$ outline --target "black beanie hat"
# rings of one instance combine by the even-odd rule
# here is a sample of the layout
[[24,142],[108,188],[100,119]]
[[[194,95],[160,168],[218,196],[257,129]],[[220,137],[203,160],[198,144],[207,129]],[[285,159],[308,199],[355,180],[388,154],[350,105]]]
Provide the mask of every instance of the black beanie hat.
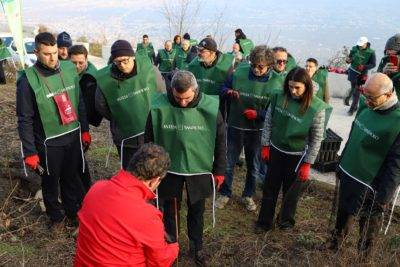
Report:
[[199,48],[201,48],[209,50],[215,52],[217,52],[217,45],[215,41],[211,38],[205,38],[198,44]]
[[131,57],[134,56],[134,51],[131,45],[128,41],[124,40],[116,40],[111,47],[111,56],[113,59],[117,57],[123,56],[127,56]]
[[70,36],[67,32],[64,31],[59,34],[58,33],[57,40],[57,46],[60,47],[66,47],[68,48],[72,46],[72,40]]
[[192,39],[191,38],[189,33],[185,33],[183,36],[184,39],[188,40]]

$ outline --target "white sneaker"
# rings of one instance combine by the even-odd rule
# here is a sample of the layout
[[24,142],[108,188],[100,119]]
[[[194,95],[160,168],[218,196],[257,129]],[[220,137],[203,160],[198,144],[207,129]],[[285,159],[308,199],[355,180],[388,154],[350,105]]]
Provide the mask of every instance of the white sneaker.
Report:
[[242,202],[245,206],[248,211],[255,211],[257,208],[257,206],[252,198],[253,197],[242,197]]
[[226,196],[220,195],[222,196],[219,196],[215,203],[215,206],[219,209],[224,209],[225,205],[229,202],[230,198]]

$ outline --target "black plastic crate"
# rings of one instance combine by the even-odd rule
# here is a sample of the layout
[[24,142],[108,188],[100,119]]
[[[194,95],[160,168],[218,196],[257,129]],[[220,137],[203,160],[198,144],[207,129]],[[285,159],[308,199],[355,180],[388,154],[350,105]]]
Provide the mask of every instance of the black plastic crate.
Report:
[[338,152],[340,148],[341,143],[343,139],[332,130],[330,128],[326,130],[326,138],[322,141],[320,149],[313,167],[314,168],[322,172],[327,172],[335,170],[338,162]]

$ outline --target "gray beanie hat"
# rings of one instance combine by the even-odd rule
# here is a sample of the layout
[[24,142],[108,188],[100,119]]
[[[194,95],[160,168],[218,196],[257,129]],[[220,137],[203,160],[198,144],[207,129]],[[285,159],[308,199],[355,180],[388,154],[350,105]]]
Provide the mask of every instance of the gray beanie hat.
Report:
[[395,50],[398,54],[400,51],[400,33],[397,34],[393,36],[388,39],[385,46],[385,50],[391,49],[389,50]]

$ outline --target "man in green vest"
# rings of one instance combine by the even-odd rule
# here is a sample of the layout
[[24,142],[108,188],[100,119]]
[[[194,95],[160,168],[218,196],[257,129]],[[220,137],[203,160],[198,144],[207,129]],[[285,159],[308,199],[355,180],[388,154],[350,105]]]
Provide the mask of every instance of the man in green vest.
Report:
[[187,69],[187,68],[189,64],[197,55],[197,49],[193,46],[191,46],[189,41],[185,39],[181,42],[181,47],[177,47],[175,48],[176,50],[175,67],[176,68],[180,70]]
[[313,83],[314,93],[314,94],[322,100],[327,103],[329,103],[328,77],[328,72],[326,68],[318,68],[318,61],[314,58],[309,58],[306,62],[305,68],[311,78]]
[[352,103],[348,113],[351,117],[358,108],[358,104],[360,96],[360,91],[359,87],[363,85],[367,79],[368,71],[372,69],[376,66],[376,59],[375,50],[371,49],[367,37],[362,37],[358,40],[356,46],[352,47],[349,56],[346,61],[350,66],[348,69],[348,79],[351,84],[351,90],[348,96],[344,99],[345,105],[349,105],[350,98],[352,97]]
[[[81,90],[82,95],[85,105],[86,112],[87,118],[88,123],[96,127],[100,125],[102,117],[95,109],[95,94],[97,86],[95,75],[97,71],[96,67],[92,63],[88,61],[88,52],[84,45],[73,45],[68,49],[68,53],[71,61],[76,67],[77,72],[79,76],[79,83]],[[81,178],[83,185],[84,189],[84,193],[87,193],[90,188],[92,184],[91,178],[88,165],[85,159],[85,171],[82,173]]]
[[150,59],[153,64],[155,61],[155,54],[154,49],[152,44],[149,40],[149,38],[147,34],[144,34],[142,38],[142,43],[139,43],[138,42],[136,50],[137,49],[136,53],[141,54],[147,55]]
[[65,31],[58,34],[57,38],[58,56],[59,60],[67,60],[69,59],[68,50],[72,45],[72,41],[71,36]]
[[234,43],[232,47],[232,51],[227,53],[227,54],[231,54],[233,55],[235,60],[234,65],[235,68],[242,62],[246,60],[243,57],[242,51],[241,53],[240,50],[240,45],[238,43]]
[[198,41],[195,39],[191,39],[191,37],[189,33],[185,33],[183,36],[184,41],[185,40],[188,40],[191,46],[196,47],[198,45]]
[[273,52],[265,46],[256,46],[252,51],[250,55],[250,60],[251,64],[242,63],[228,79],[223,88],[224,96],[230,98],[230,107],[228,119],[227,144],[227,153],[228,163],[225,175],[226,179],[221,187],[220,196],[216,202],[216,206],[221,209],[224,208],[232,196],[232,185],[234,172],[234,168],[239,159],[239,155],[244,147],[247,170],[245,187],[242,193],[242,201],[248,211],[256,211],[256,205],[253,198],[256,180],[260,179],[261,134],[265,117],[265,111],[269,103],[270,96],[278,89],[271,87],[270,70],[274,63]]
[[339,195],[339,202],[335,229],[330,240],[327,245],[331,249],[337,250],[345,240],[356,220],[356,217],[359,213],[360,234],[358,249],[361,255],[370,256],[378,234],[382,225],[386,232],[389,225],[383,225],[383,213],[387,211],[400,182],[400,109],[397,96],[394,91],[392,82],[389,77],[381,73],[377,73],[368,78],[363,92],[364,96],[360,102],[360,108],[352,125],[348,140],[342,153],[339,165],[338,176],[340,180]]
[[243,59],[247,59],[250,54],[251,50],[254,48],[254,44],[251,40],[247,38],[243,31],[240,28],[235,30],[235,39],[236,43],[238,43],[240,47],[240,51],[243,55]]
[[105,118],[110,121],[110,129],[113,141],[117,148],[121,162],[121,167],[125,169],[133,155],[144,141],[143,133],[144,134],[146,118],[151,106],[151,102],[158,92],[165,91],[165,85],[159,72],[155,66],[151,64],[150,60],[147,56],[141,55],[135,55],[131,45],[127,40],[117,40],[111,47],[111,57],[112,63],[97,72],[96,76],[97,84],[95,99],[96,110]]
[[164,44],[164,49],[159,50],[156,58],[155,65],[158,65],[159,70],[165,81],[166,87],[168,89],[170,88],[171,80],[171,73],[175,65],[175,60],[177,52],[176,50],[172,48],[172,42],[168,39]]
[[178,71],[173,75],[171,88],[166,95],[162,95],[155,101],[147,120],[146,129],[146,142],[153,142],[164,147],[171,157],[171,165],[166,176],[161,183],[158,189],[159,202],[164,214],[164,223],[166,231],[173,241],[177,241],[177,230],[176,220],[181,204],[183,187],[185,186],[187,194],[187,204],[188,208],[187,221],[190,255],[198,266],[206,266],[206,257],[203,251],[203,238],[205,199],[213,193],[215,198],[215,186],[219,187],[223,183],[226,164],[226,149],[225,126],[222,116],[218,110],[218,99],[200,92],[194,75],[187,71]]
[[295,67],[296,67],[296,63],[293,57],[287,52],[286,48],[282,47],[274,47],[272,50],[274,54],[274,59],[275,63],[273,67],[271,75],[275,78],[273,82],[276,82],[277,87],[279,85],[283,90],[283,84],[286,77],[289,71]]
[[6,84],[6,79],[4,71],[4,64],[6,61],[6,59],[11,57],[11,53],[10,52],[3,42],[3,41],[0,37],[0,84]]
[[377,71],[383,73],[387,75],[392,79],[397,95],[400,95],[400,34],[396,34],[388,39],[386,43],[384,52],[385,56],[382,59],[378,67]]
[[[58,61],[58,51],[55,38],[51,33],[44,32],[38,34],[35,38],[35,53],[38,61],[32,66],[23,71],[17,81],[16,104],[16,109],[18,120],[18,131],[22,146],[23,157],[25,165],[41,175],[43,198],[47,214],[50,218],[52,229],[55,233],[59,233],[64,227],[64,219],[66,215],[69,224],[77,226],[76,214],[80,206],[77,190],[82,185],[76,175],[83,159],[83,151],[81,143],[87,148],[91,141],[88,124],[86,119],[85,106],[80,91],[77,72],[74,65],[69,61]],[[60,195],[62,203],[58,201]]]

